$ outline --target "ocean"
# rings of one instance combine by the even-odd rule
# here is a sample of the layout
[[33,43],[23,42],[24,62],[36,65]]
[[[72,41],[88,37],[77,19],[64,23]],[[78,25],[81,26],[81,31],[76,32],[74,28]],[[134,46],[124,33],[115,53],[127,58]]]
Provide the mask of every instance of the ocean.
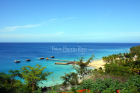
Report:
[[[34,66],[37,64],[41,65],[43,67],[48,67],[43,71],[54,72],[49,76],[46,78],[49,80],[45,81],[41,81],[43,82],[43,84],[39,83],[39,86],[43,86],[41,87],[48,86],[46,87],[51,86],[58,84],[60,84],[63,82],[60,78],[60,76],[64,76],[65,74],[63,73],[76,72],[76,71],[71,68],[73,66],[71,65],[55,65],[55,62],[60,62],[58,61],[54,61],[43,59],[45,60],[39,60],[40,56],[41,57],[47,58],[46,57],[50,58],[50,56],[55,56],[54,60],[55,59],[77,61],[78,61],[78,58],[84,57],[84,61],[85,61],[91,57],[94,53],[94,60],[102,59],[103,56],[106,56],[114,54],[122,53],[126,53],[130,52],[129,49],[134,46],[140,45],[140,43],[0,43],[0,72],[3,72],[8,73],[9,70],[21,70],[19,69],[23,67],[21,66]],[[14,61],[16,60],[20,60],[20,63],[15,63]],[[31,59],[31,61],[29,62],[24,61],[27,59]],[[88,67],[88,69],[91,69],[91,67]],[[21,79],[17,77],[16,77],[16,79]],[[21,80],[22,82],[25,80]]]

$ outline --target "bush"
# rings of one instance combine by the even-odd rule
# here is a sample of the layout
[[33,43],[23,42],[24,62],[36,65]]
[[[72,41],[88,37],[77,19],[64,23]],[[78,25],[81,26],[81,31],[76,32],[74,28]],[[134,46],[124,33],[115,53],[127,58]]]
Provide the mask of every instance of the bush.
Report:
[[102,92],[105,91],[103,92],[107,91],[114,92],[118,89],[119,89],[119,81],[118,80],[114,81],[111,79],[104,79],[106,80],[97,79],[96,81],[92,86],[92,90],[94,91],[98,91]]
[[81,84],[81,86],[80,84],[77,88],[77,90],[80,89],[78,90],[84,89],[88,89],[93,92],[96,93],[113,93],[117,91],[115,90],[118,90],[122,93],[136,93],[140,92],[140,76],[132,76],[134,77],[130,77],[127,81],[128,82],[122,83],[121,83],[117,80],[113,81],[112,79],[105,79],[103,80],[98,78],[96,81],[96,82],[91,79],[83,80]]
[[120,66],[117,64],[112,62],[109,64],[105,64],[105,73],[114,74],[112,75],[120,76],[129,77],[134,75],[136,74],[132,71],[131,71],[129,67],[125,67],[121,65]]
[[99,92],[103,92],[107,93],[108,91],[113,92],[115,92],[118,88],[119,90],[119,81],[118,80],[114,81],[111,79],[104,79],[106,80],[97,79],[95,83],[92,79],[86,79],[88,80],[83,80],[80,86],[77,87],[77,89],[91,89],[89,90],[96,92],[94,93]]
[[77,87],[77,89],[91,89],[91,87],[94,82],[92,79],[85,79],[87,80],[83,80],[80,86]]

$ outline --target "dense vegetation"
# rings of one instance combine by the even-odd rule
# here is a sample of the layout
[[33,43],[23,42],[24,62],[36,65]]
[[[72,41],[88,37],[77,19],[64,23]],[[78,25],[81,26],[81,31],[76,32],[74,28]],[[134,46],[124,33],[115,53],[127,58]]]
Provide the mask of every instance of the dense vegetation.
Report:
[[[106,63],[104,67],[105,68],[101,68],[92,70],[87,70],[87,66],[93,59],[94,55],[92,55],[90,59],[85,62],[83,62],[83,57],[81,57],[77,63],[78,66],[73,66],[73,68],[78,72],[76,73],[73,72],[69,73],[65,73],[65,76],[61,76],[60,78],[64,81],[61,85],[51,87],[51,89],[46,93],[54,93],[69,92],[73,91],[73,93],[77,93],[77,90],[88,89],[89,89],[89,93],[116,93],[116,91],[120,91],[120,93],[140,93],[140,46],[138,46],[130,48],[130,53],[126,53],[120,54],[122,53],[110,55],[106,57],[102,57],[102,58]],[[53,72],[43,72],[43,70],[47,67],[41,67],[40,65],[36,65],[36,67],[26,66],[25,66],[19,70],[14,70],[16,71],[10,70],[8,75],[3,72],[0,73],[0,93],[42,93],[41,88],[38,87],[38,82],[42,80],[47,80],[46,76],[48,76]],[[69,90],[60,91],[60,87],[63,86],[67,87],[68,85],[74,86]],[[25,80],[25,83],[23,83],[19,80],[14,79],[15,77],[16,76],[17,76]],[[78,82],[78,74],[83,81],[82,82]],[[86,74],[87,75],[91,76],[90,77],[89,79],[85,79]]]
[[[0,73],[0,93],[41,93],[41,89],[38,86],[38,82],[42,80],[47,80],[46,76],[48,76],[53,72],[43,72],[43,70],[47,67],[42,67],[41,69],[41,65],[38,65],[37,63],[36,67],[26,66],[22,66],[24,67],[20,69],[22,70],[14,70],[16,71],[11,70],[10,69],[9,74],[5,74],[4,72]],[[25,84],[24,84],[19,80],[15,80],[14,78],[15,76],[19,76],[21,78],[25,80]]]

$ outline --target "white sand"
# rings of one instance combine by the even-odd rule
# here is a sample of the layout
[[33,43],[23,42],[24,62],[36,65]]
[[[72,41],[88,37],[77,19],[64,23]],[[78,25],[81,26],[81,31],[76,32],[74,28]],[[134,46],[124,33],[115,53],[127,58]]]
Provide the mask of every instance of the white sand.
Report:
[[[88,64],[90,65],[87,66],[95,68],[96,69],[100,68],[101,66],[104,70],[105,61],[104,63],[102,59],[100,60],[95,60]],[[78,78],[78,82],[80,83],[84,80],[83,79]],[[86,76],[85,79],[89,79],[93,76]],[[67,90],[71,89],[71,86],[69,86],[68,88],[67,86]],[[78,77],[80,77],[79,74]],[[62,89],[61,88],[61,90],[62,90]]]
[[100,68],[101,66],[104,70],[105,61],[104,63],[102,59],[100,60],[94,60],[93,62],[89,63],[88,67],[89,66],[94,67],[96,69]]
[[[90,63],[89,63],[88,67],[92,67],[96,69],[100,68],[101,66],[104,70],[104,65],[107,63],[103,62],[102,58],[101,60],[95,60]],[[86,77],[85,78],[85,79],[89,79],[93,76],[88,76]],[[80,80],[78,80],[80,84],[81,82],[83,81],[79,79]]]

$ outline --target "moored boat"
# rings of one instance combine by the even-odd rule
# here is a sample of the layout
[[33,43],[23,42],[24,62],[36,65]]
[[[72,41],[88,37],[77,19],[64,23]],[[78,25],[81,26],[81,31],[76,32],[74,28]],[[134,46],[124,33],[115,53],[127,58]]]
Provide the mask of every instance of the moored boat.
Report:
[[54,58],[54,56],[49,57],[52,58]]
[[15,63],[20,63],[20,60],[15,60]]
[[24,61],[31,61],[31,59],[27,59]]
[[40,57],[42,58],[38,58],[40,59],[44,59],[44,57]]
[[50,58],[47,57],[46,59],[48,60]]

